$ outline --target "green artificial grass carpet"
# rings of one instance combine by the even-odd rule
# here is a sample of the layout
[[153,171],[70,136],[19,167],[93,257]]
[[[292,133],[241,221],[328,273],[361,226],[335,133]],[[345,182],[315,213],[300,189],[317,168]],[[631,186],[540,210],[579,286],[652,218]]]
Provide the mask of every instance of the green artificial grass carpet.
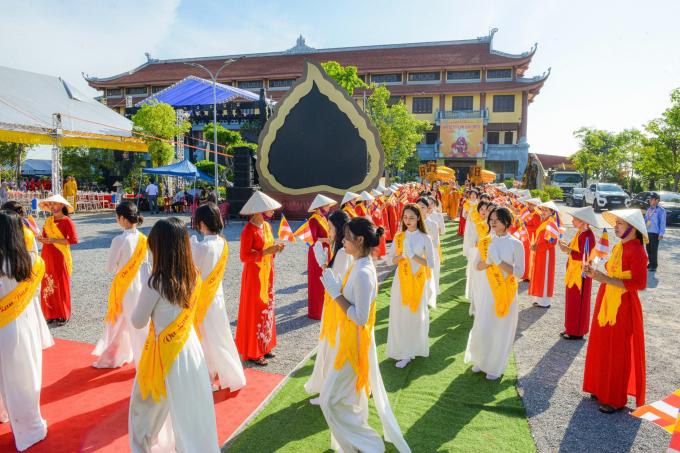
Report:
[[[501,380],[491,382],[486,380],[483,373],[473,374],[463,360],[469,331],[473,320],[468,314],[469,305],[464,297],[465,277],[465,260],[462,254],[462,239],[455,234],[453,223],[448,223],[448,230],[443,240],[444,261],[441,278],[442,293],[438,298],[437,310],[431,310],[430,339],[430,357],[417,358],[404,369],[396,369],[394,360],[385,359],[391,278],[382,283],[377,302],[377,321],[375,332],[382,376],[389,395],[390,403],[412,452],[462,451],[467,452],[534,452],[535,448],[521,400],[516,389],[516,370],[513,358]],[[298,452],[309,453],[330,451],[330,433],[320,408],[309,404],[309,397],[303,387],[313,370],[313,359],[307,363],[285,384],[264,409],[228,447],[229,451],[241,452]],[[370,425],[381,433],[381,424],[371,403]],[[386,451],[396,451],[391,444],[386,443]]]

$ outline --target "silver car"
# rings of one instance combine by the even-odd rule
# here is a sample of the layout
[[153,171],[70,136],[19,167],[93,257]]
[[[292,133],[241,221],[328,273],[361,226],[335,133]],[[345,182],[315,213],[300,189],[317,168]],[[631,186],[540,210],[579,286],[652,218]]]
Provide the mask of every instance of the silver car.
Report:
[[580,187],[572,189],[571,193],[565,194],[564,199],[566,205],[568,206],[581,207],[585,206],[585,193],[587,189]]

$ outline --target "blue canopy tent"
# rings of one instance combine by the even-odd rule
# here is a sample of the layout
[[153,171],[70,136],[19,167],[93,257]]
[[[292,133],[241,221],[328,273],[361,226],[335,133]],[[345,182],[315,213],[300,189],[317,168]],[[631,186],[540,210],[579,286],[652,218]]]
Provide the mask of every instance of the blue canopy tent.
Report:
[[197,169],[197,168],[194,164],[187,160],[183,160],[176,163],[162,167],[152,168],[146,168],[142,170],[143,173],[186,178],[200,179],[210,183],[214,184],[214,178],[213,178]]
[[[174,107],[192,105],[213,105],[213,86],[212,81],[194,76],[189,76],[167,88],[151,96],[136,104],[136,107],[140,107],[144,104],[150,104],[157,101],[158,102],[166,103]],[[247,90],[238,88],[228,85],[216,83],[216,99],[218,104],[224,103],[236,100],[241,100],[253,102],[259,100],[259,95]]]

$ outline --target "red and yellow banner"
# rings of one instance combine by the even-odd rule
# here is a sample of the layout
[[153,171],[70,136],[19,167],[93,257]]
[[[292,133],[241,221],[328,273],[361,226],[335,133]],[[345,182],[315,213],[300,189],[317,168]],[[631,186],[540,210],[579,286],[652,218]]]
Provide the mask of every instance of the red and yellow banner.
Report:
[[440,123],[440,153],[443,157],[464,158],[476,158],[482,153],[483,147],[483,120],[480,118],[468,118],[466,119],[442,119]]

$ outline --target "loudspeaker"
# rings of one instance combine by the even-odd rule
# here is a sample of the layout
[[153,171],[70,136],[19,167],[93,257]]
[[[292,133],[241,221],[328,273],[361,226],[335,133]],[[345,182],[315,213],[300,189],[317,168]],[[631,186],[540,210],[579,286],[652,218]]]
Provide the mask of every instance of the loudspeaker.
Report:
[[251,148],[241,147],[233,148],[234,178],[234,186],[239,187],[251,187],[254,182],[254,173],[252,153]]
[[227,194],[227,198],[230,205],[230,215],[237,216],[244,205],[247,201],[257,189],[256,187],[242,187],[234,186],[236,187],[229,188]]

